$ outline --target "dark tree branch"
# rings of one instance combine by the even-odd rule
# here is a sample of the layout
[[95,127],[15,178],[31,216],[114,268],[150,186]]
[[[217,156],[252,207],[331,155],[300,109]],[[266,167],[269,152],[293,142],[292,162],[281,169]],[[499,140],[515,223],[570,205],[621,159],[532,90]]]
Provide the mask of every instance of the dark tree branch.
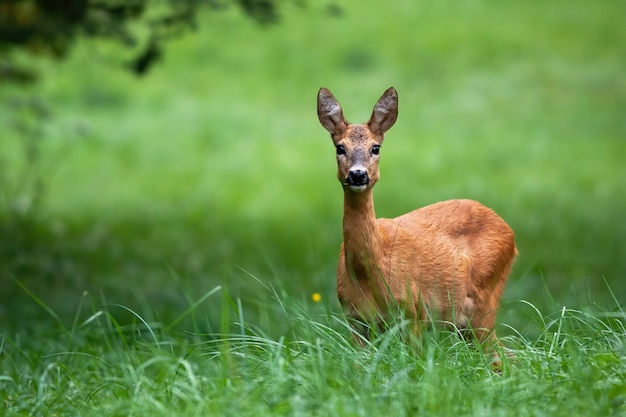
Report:
[[[163,44],[169,40],[179,37],[195,29],[196,25],[195,18],[201,8],[222,9],[232,5],[240,8],[251,18],[262,24],[276,23],[279,19],[278,0],[81,0],[0,0],[0,81],[29,82],[36,80],[37,75],[28,68],[20,67],[11,62],[11,52],[19,49],[60,59],[65,57],[77,39],[81,37],[110,39],[119,42],[128,48],[137,48],[140,42],[129,28],[130,23],[143,25],[149,34],[147,43],[126,67],[140,75],[144,74],[163,56]],[[158,8],[158,17],[145,16]]]

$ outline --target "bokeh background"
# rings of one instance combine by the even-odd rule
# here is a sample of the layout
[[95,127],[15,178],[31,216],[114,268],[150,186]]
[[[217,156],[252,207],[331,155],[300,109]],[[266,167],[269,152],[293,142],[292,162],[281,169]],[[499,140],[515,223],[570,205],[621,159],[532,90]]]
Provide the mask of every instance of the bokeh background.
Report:
[[[450,198],[475,198],[498,212],[515,230],[520,254],[504,295],[500,322],[524,327],[526,301],[545,311],[558,311],[559,306],[616,309],[626,300],[626,38],[623,1],[458,1],[440,0],[376,2],[330,1],[280,4],[281,18],[276,24],[262,25],[233,6],[198,12],[196,30],[167,43],[161,60],[141,78],[125,67],[135,53],[114,42],[79,38],[62,61],[18,51],[12,58],[37,70],[41,77],[31,85],[2,83],[0,90],[0,323],[4,328],[44,325],[51,317],[47,307],[62,319],[74,317],[86,291],[91,304],[116,303],[138,311],[150,310],[163,321],[171,321],[204,293],[220,285],[245,308],[247,321],[271,324],[276,301],[271,290],[302,301],[306,308],[339,311],[335,296],[335,268],[341,236],[342,197],[331,140],[317,121],[315,97],[321,85],[332,90],[352,123],[366,121],[378,96],[391,85],[399,91],[400,114],[381,151],[381,180],[374,191],[378,217],[393,217],[419,206]],[[221,307],[210,298],[202,307],[209,318]],[[321,303],[311,301],[312,293],[322,294]]]

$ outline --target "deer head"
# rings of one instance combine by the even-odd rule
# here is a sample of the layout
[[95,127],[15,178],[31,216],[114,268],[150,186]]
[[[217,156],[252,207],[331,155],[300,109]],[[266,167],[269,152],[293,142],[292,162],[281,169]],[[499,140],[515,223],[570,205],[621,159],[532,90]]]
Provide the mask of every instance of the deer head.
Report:
[[387,89],[377,102],[368,123],[353,125],[345,120],[341,106],[329,90],[321,87],[318,94],[318,117],[323,127],[329,131],[336,148],[338,167],[338,178],[345,190],[359,193],[372,188],[379,178],[379,172],[378,165],[380,148],[384,138],[384,133],[393,126],[397,118],[398,110],[398,98],[396,90],[392,88]]

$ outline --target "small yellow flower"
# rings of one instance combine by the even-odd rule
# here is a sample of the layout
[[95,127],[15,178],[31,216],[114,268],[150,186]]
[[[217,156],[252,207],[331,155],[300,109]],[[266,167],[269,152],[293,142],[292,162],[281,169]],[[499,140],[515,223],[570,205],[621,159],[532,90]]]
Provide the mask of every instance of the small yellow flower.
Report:
[[317,303],[321,301],[321,295],[318,293],[313,293],[312,296],[312,300]]

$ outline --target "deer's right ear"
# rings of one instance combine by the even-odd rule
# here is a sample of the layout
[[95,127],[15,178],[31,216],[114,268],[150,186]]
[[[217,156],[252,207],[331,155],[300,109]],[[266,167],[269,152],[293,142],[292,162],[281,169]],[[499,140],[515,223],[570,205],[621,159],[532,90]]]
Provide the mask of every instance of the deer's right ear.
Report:
[[335,98],[329,90],[325,88],[321,88],[318,93],[317,102],[317,107],[318,117],[323,127],[333,135],[340,134],[346,130],[348,124],[344,117],[341,107]]

